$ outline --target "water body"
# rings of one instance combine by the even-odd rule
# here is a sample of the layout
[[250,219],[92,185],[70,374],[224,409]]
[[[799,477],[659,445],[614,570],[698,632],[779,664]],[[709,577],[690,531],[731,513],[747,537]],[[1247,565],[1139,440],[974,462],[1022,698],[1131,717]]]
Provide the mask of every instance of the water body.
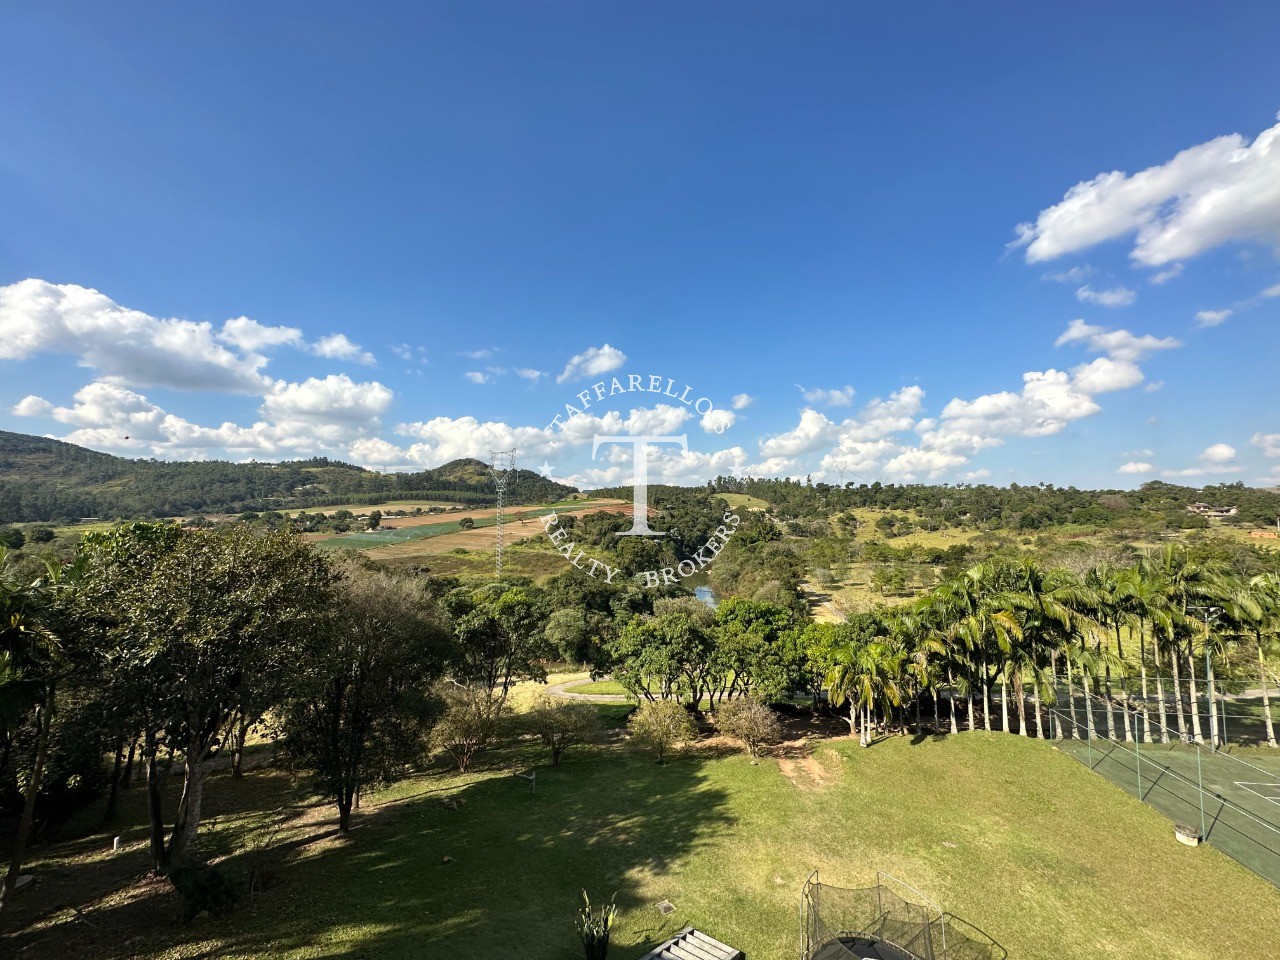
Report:
[[706,573],[698,573],[686,579],[686,584],[692,587],[695,597],[713,609],[718,606],[718,598],[714,590],[710,585]]

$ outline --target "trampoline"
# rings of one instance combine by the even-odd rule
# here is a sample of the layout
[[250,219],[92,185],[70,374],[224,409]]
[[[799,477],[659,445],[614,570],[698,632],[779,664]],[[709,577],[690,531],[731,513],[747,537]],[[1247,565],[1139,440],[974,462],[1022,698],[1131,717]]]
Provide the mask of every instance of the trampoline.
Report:
[[801,902],[801,960],[1005,960],[1006,952],[986,934],[943,911],[919,891],[885,873],[878,873],[875,887],[856,889],[837,888],[819,882],[816,870],[804,884]]

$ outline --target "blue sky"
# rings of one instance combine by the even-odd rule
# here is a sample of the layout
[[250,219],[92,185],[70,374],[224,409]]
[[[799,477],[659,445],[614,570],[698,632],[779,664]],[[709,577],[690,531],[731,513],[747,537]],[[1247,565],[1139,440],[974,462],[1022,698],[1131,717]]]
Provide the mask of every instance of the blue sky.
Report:
[[[979,4],[827,3],[543,3],[171,5],[48,3],[0,12],[0,429],[57,436],[127,456],[274,460],[321,453],[384,469],[410,469],[517,445],[523,462],[587,484],[628,478],[626,447],[590,460],[591,436],[611,432],[687,433],[690,452],[654,452],[662,478],[689,483],[722,473],[916,481],[1132,486],[1149,479],[1280,483],[1280,430],[1275,373],[1280,308],[1280,8],[1273,3]],[[563,430],[547,425],[584,387],[633,374],[667,378],[715,404],[710,418],[672,399],[634,391],[604,398]]]

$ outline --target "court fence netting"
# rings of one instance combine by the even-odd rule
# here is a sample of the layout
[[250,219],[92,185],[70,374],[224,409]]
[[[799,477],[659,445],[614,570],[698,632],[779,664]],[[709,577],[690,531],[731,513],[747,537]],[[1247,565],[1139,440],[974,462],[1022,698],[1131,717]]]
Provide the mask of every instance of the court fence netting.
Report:
[[874,887],[847,889],[821,883],[815,870],[804,884],[801,900],[801,960],[845,960],[877,957],[886,960],[1004,960],[1008,953],[986,933],[947,913],[914,888],[880,871]]

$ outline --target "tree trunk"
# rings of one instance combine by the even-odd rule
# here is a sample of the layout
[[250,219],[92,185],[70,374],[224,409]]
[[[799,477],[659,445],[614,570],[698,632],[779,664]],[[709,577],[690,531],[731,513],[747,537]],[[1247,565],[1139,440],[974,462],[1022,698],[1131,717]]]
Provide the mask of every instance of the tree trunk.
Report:
[[1143,730],[1141,735],[1145,743],[1153,743],[1151,727],[1149,708],[1148,683],[1146,663],[1146,646],[1145,625],[1140,622],[1140,661],[1142,704],[1142,722]]
[[1003,732],[1007,733],[1011,732],[1009,725],[1008,702],[1008,687],[1007,678],[1002,675],[1001,684],[1001,698],[1002,726]]
[[231,763],[233,778],[241,778],[243,774],[242,766],[247,732],[250,726],[247,716],[242,713],[235,726],[233,736],[233,749]]
[[1267,677],[1265,661],[1261,644],[1261,638],[1259,637],[1258,653],[1260,672],[1260,679],[1262,688],[1263,714],[1268,744],[1272,749],[1277,747],[1272,717],[1267,682]]
[[1082,666],[1081,671],[1081,683],[1085,708],[1086,726],[1086,736],[1088,740],[1096,739],[1096,728],[1092,703],[1093,691],[1092,677]]
[[1121,715],[1125,738],[1125,742],[1132,743],[1134,739],[1129,706],[1130,702],[1126,688],[1127,684],[1122,676],[1122,691],[1125,696],[1124,706],[1121,710]]
[[1072,678],[1071,659],[1069,653],[1065,658],[1066,683],[1068,696],[1070,716],[1070,734],[1069,739],[1080,739],[1075,694]]
[[123,773],[121,785],[122,789],[129,789],[133,781],[133,772],[137,743],[137,735],[136,731],[129,734],[129,745],[128,754]]
[[849,701],[848,720],[850,731],[851,740],[858,732],[858,710],[852,698]]
[[1168,743],[1168,721],[1160,659],[1160,653],[1158,641],[1153,628],[1152,641],[1152,662],[1155,669],[1157,696],[1159,707],[1159,735],[1161,743]]
[[1042,711],[1041,706],[1041,699],[1040,684],[1038,680],[1033,688],[1033,703],[1037,738],[1043,740],[1047,739],[1046,733],[1044,728]]
[[118,813],[118,801],[124,756],[124,740],[122,736],[117,741],[115,752],[108,799],[104,816],[104,821],[108,823],[114,821]]
[[37,708],[37,745],[35,759],[25,791],[24,802],[14,843],[13,851],[3,887],[0,891],[0,907],[11,900],[16,882],[21,870],[25,850],[34,817],[34,810],[48,750],[55,704],[53,685],[46,692],[45,702]]
[[158,749],[154,733],[148,730],[145,734],[146,741],[144,755],[150,835],[150,847],[154,873],[167,875],[168,861],[164,838],[163,796],[156,756]]
[[[1225,735],[1220,742],[1218,730],[1218,712],[1216,700],[1215,678],[1213,668],[1211,653],[1206,658],[1206,680],[1210,731],[1212,748],[1216,749],[1225,742]],[[1225,712],[1225,703],[1223,708]]]
[[1194,741],[1198,743],[1203,743],[1203,735],[1198,710],[1196,685],[1195,680],[1195,660],[1192,641],[1188,637],[1187,662],[1189,670],[1188,685],[1192,726],[1192,733]]
[[955,693],[956,692],[952,668],[948,665],[948,695],[949,713],[950,733],[954,734],[958,734],[958,726],[956,714]]
[[1179,657],[1177,641],[1171,639],[1170,644],[1171,680],[1174,686],[1175,704],[1177,713],[1179,736],[1181,740],[1186,741],[1188,736],[1185,713],[1183,708],[1178,661]]

